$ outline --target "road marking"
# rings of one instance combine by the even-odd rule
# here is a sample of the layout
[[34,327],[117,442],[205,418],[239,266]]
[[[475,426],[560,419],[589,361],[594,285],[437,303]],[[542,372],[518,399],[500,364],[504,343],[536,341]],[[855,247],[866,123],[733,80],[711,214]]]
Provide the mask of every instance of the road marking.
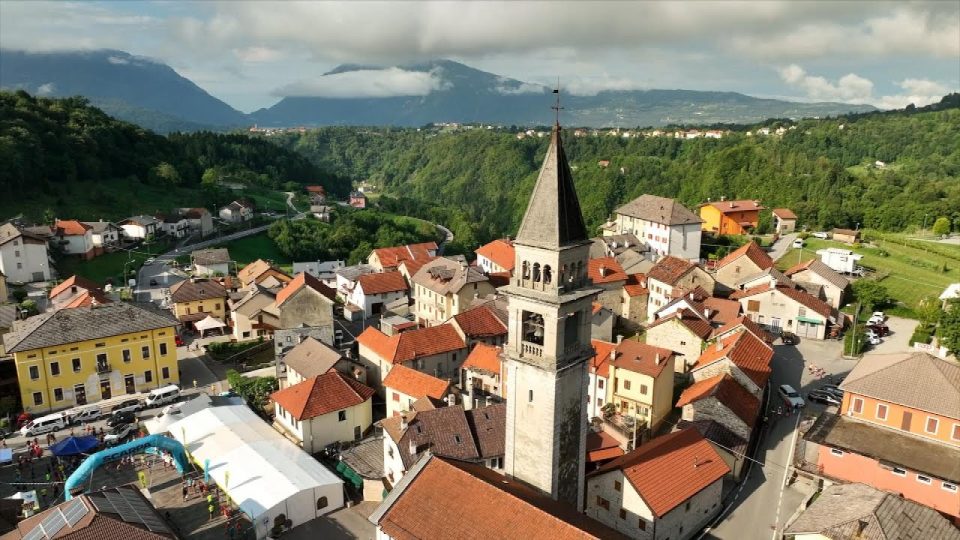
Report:
[[799,422],[802,414],[798,410],[797,417],[793,431],[793,436],[791,439],[790,446],[783,479],[779,493],[773,535],[772,540],[778,539],[778,534],[780,527],[780,514],[782,505],[783,493],[786,487],[792,466],[792,462],[799,431],[798,430]]

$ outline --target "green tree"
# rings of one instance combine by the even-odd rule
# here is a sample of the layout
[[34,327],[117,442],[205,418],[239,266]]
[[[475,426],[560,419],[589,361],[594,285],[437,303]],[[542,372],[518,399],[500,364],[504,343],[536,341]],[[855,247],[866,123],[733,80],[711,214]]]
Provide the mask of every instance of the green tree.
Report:
[[20,303],[20,309],[27,312],[25,313],[29,316],[37,315],[39,312],[37,304],[34,300],[28,299]]
[[946,234],[950,232],[950,222],[949,218],[945,217],[939,217],[934,223],[932,228],[932,232],[936,235],[942,235]]
[[216,168],[207,168],[204,172],[201,178],[201,184],[207,186],[211,186],[217,184],[220,178],[220,174]]
[[917,318],[921,324],[928,327],[932,327],[937,325],[942,314],[941,301],[935,296],[929,296],[920,300],[915,311]]
[[174,166],[167,162],[161,162],[152,171],[154,176],[158,179],[173,185],[178,185],[182,183],[182,179],[180,174]]
[[859,279],[853,283],[852,287],[854,296],[857,301],[862,303],[862,308],[868,312],[871,312],[888,302],[889,298],[889,294],[885,286],[874,280],[870,279]]
[[940,344],[945,347],[954,355],[960,356],[960,299],[950,299],[947,304],[947,308],[941,316],[938,333]]
[[264,408],[271,393],[278,389],[278,380],[274,377],[245,377],[235,370],[227,370],[227,380],[232,390],[242,397],[251,408],[258,412],[263,412]]
[[18,304],[23,302],[27,298],[28,294],[26,290],[21,287],[17,287],[12,290],[11,293],[13,297]]

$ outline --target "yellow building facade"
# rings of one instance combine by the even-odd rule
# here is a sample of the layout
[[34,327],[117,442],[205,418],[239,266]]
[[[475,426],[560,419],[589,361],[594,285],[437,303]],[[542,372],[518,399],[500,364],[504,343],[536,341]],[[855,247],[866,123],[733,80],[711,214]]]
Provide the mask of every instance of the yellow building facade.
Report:
[[[221,298],[202,300],[198,300],[174,303],[174,312],[178,320],[203,318],[209,315],[222,321],[226,318],[226,297]],[[196,315],[202,313],[203,317]]]
[[673,385],[675,355],[670,351],[629,340],[625,340],[616,347],[616,357],[610,365],[609,380],[606,402],[615,404],[616,411],[622,415],[635,417],[653,430],[657,429],[672,409]]
[[58,410],[130,394],[136,394],[179,382],[175,320],[128,304],[117,303],[93,307],[67,309],[39,316],[40,321],[27,320],[24,326],[5,336],[5,344],[15,360],[22,404],[25,411],[35,414]]

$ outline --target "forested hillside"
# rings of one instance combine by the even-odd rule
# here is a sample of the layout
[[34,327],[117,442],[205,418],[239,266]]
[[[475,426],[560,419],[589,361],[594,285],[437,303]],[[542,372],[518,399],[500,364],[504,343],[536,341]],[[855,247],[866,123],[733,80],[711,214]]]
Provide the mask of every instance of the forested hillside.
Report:
[[[895,231],[920,226],[925,216],[947,216],[960,228],[960,114],[955,97],[938,110],[880,113],[825,120],[769,122],[767,126],[794,125],[782,136],[748,136],[745,130],[727,133],[722,139],[626,138],[606,135],[574,137],[571,130],[564,130],[565,147],[573,168],[581,203],[589,227],[599,226],[616,206],[645,192],[677,198],[692,208],[710,198],[759,198],[766,207],[786,206],[795,210],[803,223],[815,228],[856,226]],[[530,137],[518,140],[514,133],[492,130],[472,130],[449,133],[433,130],[326,128],[274,139],[283,146],[305,154],[320,167],[355,180],[366,180],[384,191],[378,202],[387,211],[418,216],[445,224],[453,230],[460,248],[472,249],[479,243],[516,230],[544,152],[548,138]],[[609,167],[599,167],[599,160],[609,160]]]
[[53,99],[37,98],[21,91],[14,93],[0,92],[0,186],[8,196],[0,202],[0,218],[27,211],[35,219],[48,210],[59,216],[118,218],[137,212],[165,210],[174,205],[210,205],[227,202],[232,195],[220,186],[220,180],[275,190],[292,182],[294,188],[303,184],[324,184],[331,193],[345,193],[349,185],[322,171],[303,156],[260,139],[237,134],[228,135],[205,132],[160,136],[135,125],[113,119],[81,98]]

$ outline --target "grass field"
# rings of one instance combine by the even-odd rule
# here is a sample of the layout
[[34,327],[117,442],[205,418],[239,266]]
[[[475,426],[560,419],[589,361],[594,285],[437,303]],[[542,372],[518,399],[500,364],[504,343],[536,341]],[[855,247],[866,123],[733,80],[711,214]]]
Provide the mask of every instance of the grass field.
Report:
[[[807,238],[805,247],[801,250],[792,249],[778,261],[777,268],[784,270],[800,262],[815,258],[816,250],[831,247],[850,249],[865,256],[860,262],[863,266],[875,270],[878,276],[886,275],[881,282],[899,306],[890,313],[913,318],[913,310],[922,299],[932,296],[936,297],[951,283],[960,282],[960,260],[941,254],[929,252],[922,249],[900,245],[889,241],[878,240],[879,249],[865,246],[854,249],[844,244],[812,238]],[[949,248],[941,253],[951,253]],[[889,256],[881,256],[883,250]],[[960,248],[956,254],[960,258]],[[940,271],[945,267],[946,271]]]
[[239,269],[247,264],[261,258],[265,260],[271,261],[282,269],[288,271],[292,270],[292,260],[281,253],[275,244],[265,232],[259,234],[231,241],[217,246],[227,248],[232,260],[236,261]]
[[126,265],[128,271],[137,271],[148,257],[170,250],[170,244],[166,242],[153,242],[147,247],[136,248],[136,252],[117,251],[105,254],[90,260],[84,260],[74,257],[64,257],[57,262],[56,266],[60,279],[65,279],[73,275],[78,274],[99,284],[104,284],[108,279],[112,279],[114,284],[122,284],[120,279]]

